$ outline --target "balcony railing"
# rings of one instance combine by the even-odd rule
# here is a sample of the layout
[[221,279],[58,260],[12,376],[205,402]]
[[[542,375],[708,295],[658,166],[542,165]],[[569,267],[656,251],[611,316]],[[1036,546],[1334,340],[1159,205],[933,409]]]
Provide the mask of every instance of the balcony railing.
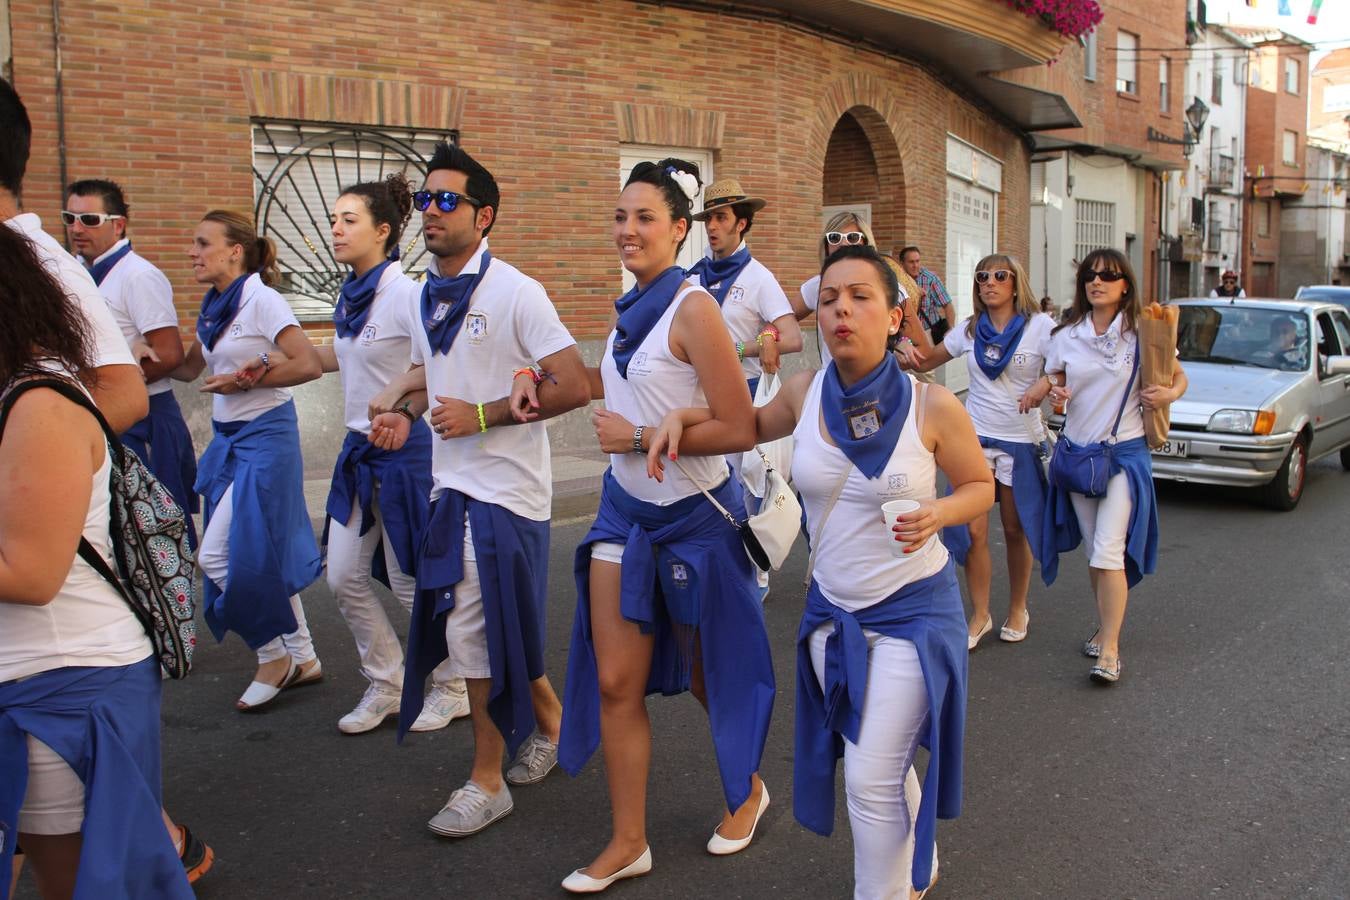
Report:
[[1210,159],[1209,180],[1209,189],[1214,190],[1230,190],[1233,186],[1235,167],[1235,159],[1231,156],[1220,154],[1213,154]]

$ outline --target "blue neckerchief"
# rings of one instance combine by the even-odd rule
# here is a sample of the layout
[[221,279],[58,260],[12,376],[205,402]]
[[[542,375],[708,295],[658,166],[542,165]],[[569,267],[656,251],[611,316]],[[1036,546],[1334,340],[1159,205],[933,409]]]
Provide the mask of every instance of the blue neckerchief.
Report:
[[27,788],[28,761],[27,734],[52,748],[84,782],[84,814],[74,897],[78,900],[143,897],[189,900],[194,896],[161,818],[160,669],[154,655],[129,666],[75,666],[60,668],[0,685],[0,772],[6,773],[0,779],[0,897],[8,897],[19,811]]
[[294,632],[298,626],[288,598],[311,584],[321,573],[321,562],[303,492],[303,467],[294,401],[288,401],[247,422],[213,422],[215,436],[200,459],[195,490],[202,495],[204,527],[208,524],[226,489],[233,485],[229,546],[231,558],[227,586],[223,592],[210,578],[203,577],[204,617],[219,642],[227,631],[235,631],[254,650],[279,636]]
[[[965,618],[954,565],[950,560],[940,573],[906,585],[885,600],[851,613],[831,604],[812,579],[797,637],[797,689],[794,766],[794,814],[802,826],[828,837],[834,824],[835,765],[844,752],[844,740],[858,740],[868,675],[870,650],[864,629],[913,642],[919,656],[930,711],[918,740],[930,752],[915,829],[912,884],[921,890],[930,881],[937,818],[954,818],[960,815],[968,659]],[[809,641],[814,630],[831,621],[834,627],[826,642],[824,692],[812,663]]]
[[698,275],[703,288],[708,291],[721,307],[736,279],[752,259],[748,246],[742,243],[736,252],[722,259],[706,256],[689,269],[688,276]]
[[[578,593],[564,694],[559,763],[575,777],[600,745],[600,701],[597,666],[590,624],[589,570],[593,542],[610,541],[624,544],[620,613],[655,639],[646,692],[673,695],[690,689],[691,640],[696,632],[702,656],[709,721],[727,806],[737,810],[750,795],[752,774],[758,770],[768,732],[775,691],[770,647],[749,561],[740,542],[739,534],[700,493],[663,507],[644,502],[627,494],[607,471],[596,521],[576,552],[574,572]],[[735,517],[745,516],[739,479],[729,478],[712,493]]]
[[687,273],[680,266],[672,266],[655,278],[644,288],[639,289],[636,285],[615,302],[615,307],[618,313],[612,349],[612,355],[620,375],[626,379],[629,362],[650,331],[665,312],[685,281]]
[[973,346],[973,352],[979,367],[990,381],[996,380],[1008,365],[1019,342],[1027,321],[1024,316],[1016,315],[1009,321],[1002,332],[997,331],[986,311],[980,315],[976,323]]
[[209,288],[202,300],[196,328],[198,339],[206,349],[213,350],[218,340],[237,315],[245,283],[252,273],[245,273],[230,284],[224,292],[218,292],[215,287]]
[[820,401],[823,417],[829,434],[837,446],[867,478],[877,478],[884,470],[892,455],[910,408],[913,389],[909,376],[903,373],[893,355],[888,353],[869,374],[847,389],[843,386],[835,363],[831,360],[822,378]]
[[103,281],[116,265],[127,255],[133,251],[129,241],[120,248],[120,249],[89,265],[89,271],[97,285],[101,285]]
[[[121,435],[123,445],[134,452],[166,487],[185,513],[199,513],[199,497],[193,490],[197,472],[197,461],[191,435],[182,415],[181,409],[172,391],[163,391],[149,396],[149,414]],[[197,534],[192,516],[187,514],[186,518],[191,548],[197,549]]]
[[335,307],[333,316],[337,338],[352,338],[360,334],[372,307],[382,275],[392,260],[385,260],[360,277],[356,277],[354,272],[350,272],[341,287],[338,303]]
[[[1152,478],[1151,457],[1144,437],[1115,443],[1112,457],[1111,476],[1123,471],[1129,482],[1131,497],[1131,508],[1126,541],[1125,568],[1128,586],[1133,587],[1146,575],[1155,571],[1159,538],[1159,527],[1155,490]],[[1044,583],[1049,587],[1057,576],[1058,554],[1074,550],[1081,543],[1082,535],[1068,492],[1062,490],[1052,482],[1048,485],[1040,539],[1042,551],[1038,554]],[[1028,530],[1027,534],[1029,541],[1038,537]]]
[[472,294],[487,273],[492,257],[488,250],[484,249],[481,255],[479,270],[475,273],[468,273],[450,277],[442,277],[429,269],[421,297],[421,316],[432,354],[448,354],[461,328],[470,305]]
[[446,619],[455,606],[455,587],[462,581],[466,512],[471,527],[474,558],[479,575],[491,680],[488,712],[505,741],[512,756],[536,727],[530,683],[543,675],[550,522],[526,519],[499,505],[478,501],[458,491],[448,490],[432,502],[417,561],[417,586],[410,626],[398,732],[400,742],[422,710],[426,679],[447,656]]

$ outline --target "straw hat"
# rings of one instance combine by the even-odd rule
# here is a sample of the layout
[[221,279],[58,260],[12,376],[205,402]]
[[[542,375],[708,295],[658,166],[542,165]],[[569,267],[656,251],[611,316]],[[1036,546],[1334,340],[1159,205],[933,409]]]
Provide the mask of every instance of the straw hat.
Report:
[[697,221],[705,221],[710,213],[718,208],[742,204],[748,204],[754,212],[766,206],[766,200],[747,196],[737,179],[732,178],[718,179],[704,190],[704,209],[692,217]]

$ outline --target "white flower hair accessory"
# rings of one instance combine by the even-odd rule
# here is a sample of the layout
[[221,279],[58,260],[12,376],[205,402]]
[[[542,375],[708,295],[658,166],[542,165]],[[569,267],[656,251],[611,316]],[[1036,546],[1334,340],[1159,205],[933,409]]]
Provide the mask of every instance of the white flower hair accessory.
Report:
[[674,166],[667,166],[665,171],[678,186],[688,199],[692,202],[698,197],[700,188],[697,177],[691,173],[676,169]]

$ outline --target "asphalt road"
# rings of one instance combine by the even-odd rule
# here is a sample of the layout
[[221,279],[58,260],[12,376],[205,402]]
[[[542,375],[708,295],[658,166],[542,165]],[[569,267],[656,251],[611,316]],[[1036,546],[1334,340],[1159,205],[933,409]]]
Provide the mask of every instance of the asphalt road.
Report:
[[[988,640],[971,658],[964,815],[939,825],[940,882],[931,897],[1342,897],[1350,895],[1350,696],[1346,688],[1350,641],[1344,602],[1350,594],[1350,477],[1333,460],[1312,466],[1304,503],[1290,515],[1265,511],[1234,492],[1194,486],[1161,485],[1162,545],[1158,572],[1132,594],[1123,646],[1124,680],[1112,689],[1093,686],[1078,648],[1094,622],[1084,558],[1066,558],[1052,590],[1033,583],[1031,633],[1021,646]],[[254,669],[253,659],[237,639],[202,647],[191,679],[165,685],[165,789],[167,806],[215,848],[218,862],[199,887],[200,898],[559,898],[559,879],[590,860],[607,839],[607,803],[599,757],[576,780],[558,772],[540,785],[516,789],[514,813],[477,837],[453,842],[430,835],[423,824],[466,778],[471,746],[467,721],[395,747],[392,724],[356,738],[339,734],[335,724],[362,693],[354,646],[325,585],[306,591],[306,607],[326,672],[323,684],[288,693],[262,714],[239,715],[232,705]],[[655,867],[651,875],[610,889],[618,897],[845,897],[851,893],[851,844],[841,798],[835,836],[823,840],[794,823],[790,809],[793,638],[800,608],[805,554],[799,545],[766,604],[780,693],[762,772],[775,800],[752,847],[738,857],[712,858],[702,848],[719,816],[720,795],[705,719],[693,698],[651,699],[655,744],[649,815]],[[553,528],[549,639],[550,671],[561,693],[574,600],[570,558],[587,523],[572,521]],[[1007,576],[996,571],[994,613],[1002,620]]]

